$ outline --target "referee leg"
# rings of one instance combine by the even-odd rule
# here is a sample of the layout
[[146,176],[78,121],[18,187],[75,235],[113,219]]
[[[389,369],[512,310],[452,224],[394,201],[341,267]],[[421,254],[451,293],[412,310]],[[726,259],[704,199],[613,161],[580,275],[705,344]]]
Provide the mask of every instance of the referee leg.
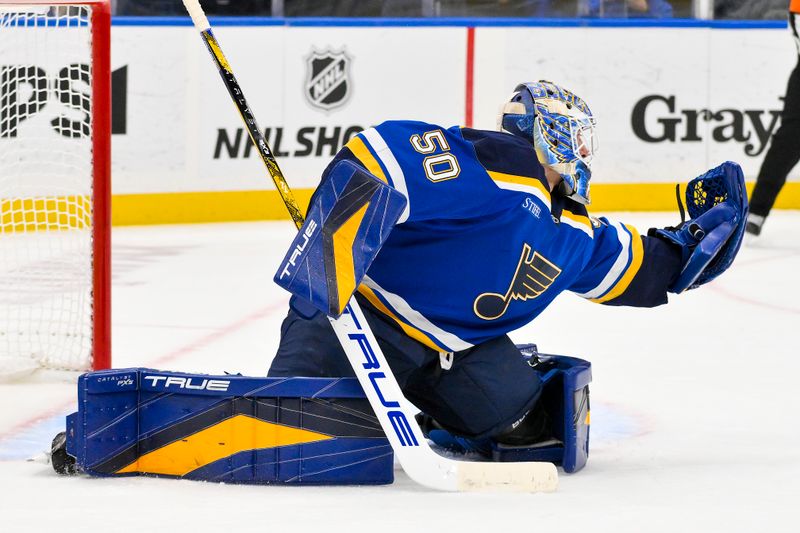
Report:
[[770,212],[778,194],[786,181],[788,173],[800,160],[800,60],[792,73],[789,80],[785,98],[780,127],[773,136],[770,147],[765,155],[750,202],[750,213],[758,217],[763,217],[758,222],[763,222]]

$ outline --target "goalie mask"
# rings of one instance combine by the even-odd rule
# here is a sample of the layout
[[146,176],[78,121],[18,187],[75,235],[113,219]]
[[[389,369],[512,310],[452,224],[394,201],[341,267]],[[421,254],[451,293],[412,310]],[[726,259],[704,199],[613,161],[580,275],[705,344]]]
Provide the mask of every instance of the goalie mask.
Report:
[[498,126],[501,130],[524,138],[533,144],[540,162],[558,173],[563,179],[561,188],[564,195],[583,204],[590,204],[589,187],[592,159],[597,149],[596,120],[585,102],[573,93],[548,81],[541,80],[535,83],[524,83],[517,86],[509,101],[504,104],[498,117]]

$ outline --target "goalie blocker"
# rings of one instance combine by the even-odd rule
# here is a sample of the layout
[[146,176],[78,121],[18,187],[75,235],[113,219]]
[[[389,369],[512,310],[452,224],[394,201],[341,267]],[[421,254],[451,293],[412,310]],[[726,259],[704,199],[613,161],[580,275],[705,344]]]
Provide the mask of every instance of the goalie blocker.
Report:
[[338,318],[363,278],[367,270],[407,205],[407,200],[403,195],[378,178],[348,160],[339,161],[327,174],[311,199],[305,222],[293,242],[274,278],[276,283],[291,293],[301,297],[329,316]]
[[[136,368],[91,372],[78,379],[78,411],[67,417],[66,438],[60,433],[53,442],[53,466],[60,474],[80,472],[95,476],[148,475],[231,483],[313,485],[387,484],[393,482],[393,452],[356,378],[259,378],[229,375],[219,376],[189,374]],[[494,461],[554,461],[570,473],[584,466],[588,453],[588,384],[591,378],[589,362],[569,357],[549,356],[546,362],[537,361],[551,418],[553,439],[545,445],[533,447],[497,447],[492,452]]]

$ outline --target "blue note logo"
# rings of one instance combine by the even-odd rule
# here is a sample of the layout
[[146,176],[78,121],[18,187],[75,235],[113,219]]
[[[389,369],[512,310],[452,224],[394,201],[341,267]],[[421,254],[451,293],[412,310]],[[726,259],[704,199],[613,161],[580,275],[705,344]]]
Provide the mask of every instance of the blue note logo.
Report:
[[475,314],[485,320],[495,320],[505,314],[512,300],[519,300],[524,301],[535,298],[541,294],[551,285],[561,272],[562,270],[537,252],[533,252],[530,244],[524,243],[523,248],[516,270],[509,286],[504,294],[489,292],[480,294],[475,300],[473,305]]
[[307,58],[307,73],[304,91],[307,99],[312,106],[328,111],[346,103],[351,93],[351,83],[349,69],[352,59],[343,51],[335,51],[329,49],[322,51],[313,50]]

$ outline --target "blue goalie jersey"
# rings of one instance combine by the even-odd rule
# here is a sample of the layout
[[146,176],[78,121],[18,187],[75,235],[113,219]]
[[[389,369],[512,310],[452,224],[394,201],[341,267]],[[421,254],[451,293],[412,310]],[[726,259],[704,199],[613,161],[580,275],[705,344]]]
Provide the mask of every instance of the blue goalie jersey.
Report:
[[504,133],[453,127],[448,129],[420,122],[390,121],[357,134],[337,155],[331,165],[344,158],[352,160],[405,195],[409,202],[393,232],[371,265],[358,292],[376,308],[398,324],[407,335],[438,351],[459,351],[519,328],[534,319],[561,291],[571,291],[595,302],[626,305],[653,306],[666,302],[666,287],[679,268],[677,254],[659,240],[640,236],[634,227],[604,219],[589,218],[585,206],[551,193],[533,147],[523,139]]

